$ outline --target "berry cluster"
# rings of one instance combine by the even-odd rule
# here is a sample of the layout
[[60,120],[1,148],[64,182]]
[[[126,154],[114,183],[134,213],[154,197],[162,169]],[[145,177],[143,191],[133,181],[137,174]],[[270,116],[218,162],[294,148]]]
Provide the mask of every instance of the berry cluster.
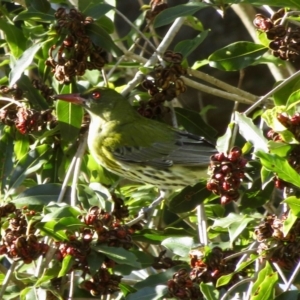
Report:
[[163,1],[165,0],[151,0],[149,4],[150,8],[150,9],[147,10],[146,13],[145,17],[146,19],[149,23],[153,21],[156,16],[162,11],[168,8],[168,4]]
[[277,117],[278,121],[290,131],[294,136],[296,140],[300,142],[300,114],[298,113],[292,116],[289,116],[285,113],[281,113],[277,115]]
[[81,283],[80,287],[90,292],[92,296],[96,296],[112,294],[119,290],[119,284],[121,280],[122,276],[119,276],[114,274],[110,274],[110,272],[105,268],[100,268],[92,277],[90,280],[86,280]]
[[106,54],[101,47],[95,45],[86,33],[86,27],[93,22],[93,17],[86,17],[75,9],[70,9],[68,14],[64,8],[60,8],[56,11],[55,15],[57,22],[56,30],[63,40],[59,46],[55,45],[51,46],[49,50],[49,57],[46,62],[47,66],[51,67],[55,77],[59,83],[65,84],[69,84],[74,76],[81,76],[85,74],[86,69],[92,70],[94,69],[101,70],[107,61]]
[[268,47],[272,50],[272,54],[276,57],[278,57],[283,60],[296,60],[300,53],[300,32],[298,28],[294,29],[290,27],[286,28],[282,25],[281,26],[281,21],[285,13],[285,9],[281,9],[274,14],[270,19],[260,14],[257,14],[254,20],[254,25],[260,30],[266,33],[267,38],[271,41]]
[[135,231],[130,228],[126,227],[125,225],[121,225],[120,221],[111,214],[102,210],[99,207],[95,206],[91,207],[87,215],[83,218],[83,222],[90,227],[92,227],[97,235],[97,243],[105,243],[109,246],[118,247],[122,247],[128,249],[132,247],[132,239],[131,235]]
[[256,227],[254,232],[257,240],[260,244],[258,248],[258,253],[262,255],[263,258],[278,263],[283,269],[288,270],[293,269],[296,264],[300,261],[300,255],[298,250],[300,245],[299,241],[300,231],[300,219],[297,219],[287,235],[284,235],[283,228],[283,222],[287,219],[287,215],[284,215],[280,218],[274,215],[271,215],[266,217],[260,225]]
[[7,229],[5,230],[5,234],[2,238],[0,246],[0,255],[6,254],[8,257],[18,261],[18,260],[22,260],[26,265],[37,259],[40,255],[44,255],[48,251],[49,247],[48,245],[44,243],[39,241],[37,236],[34,233],[34,228],[28,228],[28,224],[27,219],[35,215],[35,211],[30,211],[26,208],[22,209],[18,209],[11,203],[0,207],[0,214],[1,218],[7,217],[6,221],[7,220],[9,224]]
[[166,269],[173,267],[184,262],[181,261],[179,260],[174,260],[169,257],[165,256],[166,252],[166,250],[164,250],[159,253],[158,257],[155,257],[153,262],[152,267],[157,270]]
[[23,97],[23,90],[19,88],[15,83],[12,87],[4,86],[6,85],[0,86],[0,94],[2,94],[6,96],[8,96],[16,100],[21,100]]
[[167,50],[164,54],[163,58],[166,63],[166,66],[159,65],[154,68],[152,75],[153,79],[148,79],[144,80],[142,84],[143,88],[147,90],[149,95],[151,96],[150,100],[146,103],[142,103],[138,110],[139,113],[144,116],[150,118],[154,118],[160,115],[164,112],[166,112],[166,108],[162,105],[164,101],[171,101],[180,94],[186,92],[186,87],[183,81],[180,77],[186,74],[186,69],[181,66],[182,61],[184,57],[179,53],[175,53],[171,50]]
[[53,99],[52,97],[54,92],[53,88],[50,87],[42,82],[42,81],[34,79],[32,82],[33,87],[40,91],[41,95],[45,98],[48,103],[51,104],[53,103]]
[[[191,270],[189,273],[186,269],[182,269],[175,273],[172,279],[168,281],[169,294],[177,299],[188,299],[193,300],[204,299],[198,285],[202,282],[206,283],[210,282],[215,285],[217,281],[221,276],[232,273],[235,269],[237,261],[234,259],[228,261],[224,258],[234,253],[231,251],[223,250],[220,248],[216,247],[211,250],[211,252],[204,256],[204,254],[198,250],[192,250],[190,254],[190,260]],[[242,273],[234,275],[228,285],[229,286],[233,284],[239,280],[239,275],[243,275]]]
[[239,197],[239,193],[238,190],[243,179],[245,175],[245,168],[247,161],[242,155],[241,151],[238,147],[234,147],[227,156],[223,153],[217,153],[212,156],[209,168],[211,175],[211,177],[207,183],[207,189],[211,191],[216,194],[221,196],[221,204],[225,205],[226,204],[232,201],[236,201]]
[[[86,274],[90,274],[87,258],[91,252],[93,241],[97,244],[106,244],[113,247],[121,247],[128,249],[132,247],[132,235],[136,229],[141,229],[141,225],[137,224],[129,228],[121,224],[122,219],[129,215],[127,206],[125,206],[122,199],[113,194],[112,198],[115,204],[113,212],[109,213],[96,206],[91,207],[86,215],[79,216],[84,226],[77,235],[73,234],[69,236],[69,241],[61,243],[60,241],[58,244],[58,250],[55,257],[61,262],[66,255],[73,255],[74,263],[71,270],[81,270],[83,273],[83,278]],[[81,287],[89,291],[93,295],[104,295],[112,293],[119,290],[118,285],[121,279],[121,277],[109,273],[107,269],[115,267],[115,262],[107,257],[106,257],[99,271],[91,277],[91,279],[84,281]]]
[[49,125],[51,127],[55,127],[56,121],[52,114],[52,110],[50,109],[43,111],[36,111],[36,110],[23,107],[20,107],[16,109],[0,109],[0,121],[6,125],[12,126],[14,125],[18,130],[21,134],[26,134],[43,130]]

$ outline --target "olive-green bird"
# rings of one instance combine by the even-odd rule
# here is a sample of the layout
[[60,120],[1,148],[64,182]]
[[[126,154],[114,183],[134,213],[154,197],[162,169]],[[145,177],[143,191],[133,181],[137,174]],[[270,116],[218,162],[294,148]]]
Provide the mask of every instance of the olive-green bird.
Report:
[[91,153],[97,162],[110,171],[124,178],[153,185],[163,190],[176,189],[195,184],[200,179],[207,176],[207,170],[211,155],[215,152],[214,146],[203,138],[190,133],[173,128],[163,123],[145,118],[136,112],[124,96],[111,89],[100,87],[96,87],[79,94],[66,94],[56,95],[54,98],[81,105],[87,110],[91,117],[91,122],[88,137],[88,145]]

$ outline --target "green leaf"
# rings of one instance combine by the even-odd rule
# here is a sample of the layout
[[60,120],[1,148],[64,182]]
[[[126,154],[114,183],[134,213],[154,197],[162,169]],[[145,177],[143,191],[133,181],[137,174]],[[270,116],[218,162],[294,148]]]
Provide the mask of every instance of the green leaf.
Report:
[[286,107],[287,105],[287,110],[289,110],[293,108],[299,104],[300,100],[300,89],[295,91],[289,96],[289,98],[287,100]]
[[78,199],[86,210],[93,206],[98,206],[108,211],[110,210],[105,209],[105,203],[108,202],[108,195],[103,193],[98,192],[85,185],[78,185],[77,187],[77,191]]
[[179,5],[172,7],[166,9],[159,13],[154,20],[154,28],[156,28],[172,23],[176,18],[185,16],[189,16],[206,7],[208,7],[208,5],[204,3],[198,3],[192,2],[194,3],[190,3]]
[[168,293],[168,289],[167,286],[163,285],[162,285],[158,283],[155,287],[145,287],[140,289],[136,292],[128,295],[126,298],[126,300],[150,300],[148,299],[155,300],[159,300],[164,299],[164,295],[165,297]]
[[[91,251],[87,257],[87,262],[89,266],[89,271],[93,276],[99,270],[102,264],[106,258],[106,256],[101,253],[97,252],[92,248]],[[124,266],[123,264],[122,267]]]
[[[18,207],[27,206],[33,209],[34,207],[38,207],[40,208],[48,204],[52,201],[56,202],[60,193],[61,189],[61,185],[60,184],[48,183],[49,184],[45,184],[37,185],[26,190],[18,195],[13,201]],[[66,200],[68,200],[66,195],[65,201]]]
[[83,111],[82,107],[63,101],[57,101],[56,110],[58,122],[63,141],[67,143],[73,142],[78,136],[82,121]]
[[50,280],[57,277],[60,270],[60,268],[58,264],[54,264],[54,265],[49,268],[49,267],[44,269],[44,272],[40,278],[36,281],[35,286],[40,286],[41,284],[49,282],[49,280]]
[[194,39],[180,41],[175,47],[173,51],[181,53],[185,59],[189,54],[190,54],[204,41],[208,34],[208,30],[206,30],[197,35]]
[[295,169],[292,168],[289,164],[286,158],[279,157],[278,155],[265,153],[261,151],[260,151],[256,153],[256,155],[260,160],[263,166],[268,170],[273,172],[277,174],[279,178],[292,184],[296,186],[296,187],[300,187],[300,176]]
[[216,286],[217,288],[221,286],[226,285],[229,283],[233,276],[237,274],[244,269],[254,262],[257,259],[258,255],[251,254],[249,259],[241,264],[240,265],[235,271],[230,274],[225,275],[220,277],[217,281]]
[[217,227],[224,228],[228,228],[231,243],[235,242],[234,241],[241,233],[253,219],[252,217],[248,217],[244,215],[239,215],[234,213],[230,213],[224,218],[220,219],[216,219],[213,225],[212,224],[212,228],[219,228]]
[[270,200],[270,196],[272,193],[274,189],[274,184],[273,182],[268,184],[262,189],[262,178],[260,177],[256,179],[255,179],[251,186],[251,188],[246,190],[242,195],[240,204],[242,209],[251,208],[256,208],[261,207],[265,204]]
[[252,288],[251,296],[250,300],[265,300],[274,299],[275,291],[275,285],[278,281],[278,277],[277,272],[274,272],[269,262],[267,260],[266,262],[266,266],[259,272],[258,277],[254,284]]
[[95,250],[106,255],[106,256],[114,261],[119,264],[123,264],[132,266],[136,268],[140,268],[141,266],[139,262],[137,261],[137,257],[131,252],[123,248],[109,247],[111,246],[102,245],[98,245],[93,247]]
[[29,7],[31,7],[38,11],[45,13],[47,13],[50,9],[51,8],[50,3],[46,0],[26,0],[26,5]]
[[205,123],[199,113],[187,109],[176,107],[175,110],[177,119],[180,125],[182,125],[187,131],[204,137],[210,140],[214,137],[216,136],[217,132],[214,128]]
[[113,55],[117,57],[122,55],[123,54],[121,50],[117,47],[115,43],[107,32],[101,27],[96,23],[92,23],[85,26],[87,35],[91,38],[91,39],[94,44],[101,47],[112,54]]
[[264,137],[262,130],[257,127],[253,122],[252,119],[238,112],[235,112],[235,119],[239,127],[239,131],[242,136],[249,142],[254,146],[254,151],[258,151],[259,150],[267,152],[268,150],[267,144],[268,140]]
[[202,293],[206,300],[218,300],[219,298],[219,292],[212,284],[201,282],[200,285],[200,289]]
[[[81,211],[79,208],[75,207],[73,207],[65,203],[58,203],[60,204],[54,203],[56,204],[49,205],[48,207],[52,212],[49,213],[45,215],[41,221],[41,222],[45,222],[55,220],[59,220],[63,218],[76,218],[83,213]],[[81,223],[82,225],[84,224],[82,223]]]
[[16,156],[17,160],[20,160],[27,152],[28,154],[29,146],[29,139],[28,135],[21,134],[19,131],[16,131],[16,136],[14,148],[14,152]]
[[[288,7],[298,9],[299,11],[300,7],[300,3],[296,0],[264,0],[263,3],[265,5],[284,7]],[[262,3],[261,0],[247,0],[244,2],[251,4],[261,7]],[[228,1],[230,0],[226,0],[226,2]],[[232,3],[232,1],[229,2]]]
[[73,232],[78,231],[84,227],[86,225],[77,218],[73,217],[64,217],[62,218],[57,220],[56,224],[54,228],[54,229],[58,231],[63,230],[67,230],[68,232],[73,231]]
[[253,218],[247,217],[249,218],[245,217],[241,219],[240,222],[234,222],[229,225],[228,230],[231,244],[235,243],[234,242],[241,234],[247,227],[249,223],[253,221]]
[[55,227],[57,223],[56,219],[45,223],[41,222],[40,222],[36,224],[35,225],[36,228],[40,229],[42,235],[47,236],[55,240],[56,241],[61,241],[63,242],[68,240],[68,235],[67,235],[65,230],[56,231]]
[[300,294],[298,290],[294,290],[290,291],[287,291],[280,294],[280,295],[273,299],[276,300],[298,300]]
[[132,293],[136,292],[136,289],[135,289],[131,286],[127,284],[123,283],[119,283],[119,287],[121,291],[125,297]]
[[[293,226],[298,219],[298,216],[294,214],[294,211],[292,210],[288,212],[288,217],[284,220],[283,227],[282,231],[284,235],[284,237],[286,237]],[[300,199],[297,199],[299,203],[299,201]],[[288,196],[287,200],[289,198]],[[300,209],[299,211],[298,214],[300,211]]]
[[22,11],[17,15],[15,16],[13,20],[16,22],[16,21],[25,20],[29,20],[36,21],[44,23],[54,22],[55,19],[54,14],[54,10],[51,9],[51,10],[46,13],[39,11],[32,7],[30,7],[26,10]]
[[161,245],[172,251],[175,254],[181,257],[188,257],[188,255],[191,249],[199,245],[197,244],[196,244],[193,238],[189,237],[170,237],[172,238],[168,238],[162,241]]
[[[300,199],[295,196],[291,196],[287,198],[282,202],[287,203],[290,208],[294,216],[300,217]],[[292,220],[294,219],[293,217]]]
[[235,125],[234,123],[229,123],[227,127],[226,131],[224,135],[218,138],[216,147],[218,151],[222,153],[226,153],[230,150],[229,147],[231,142],[233,129]]
[[38,299],[35,288],[33,287],[27,287],[21,291],[20,294],[20,300],[38,300]]
[[203,25],[197,17],[193,16],[186,16],[186,18],[184,24],[185,25],[192,27],[194,30],[201,31],[205,31]]
[[4,189],[5,188],[6,188],[8,181],[8,177],[11,172],[13,168],[13,139],[10,133],[10,128],[7,126],[2,125],[4,124],[0,124],[0,194],[1,196]]
[[[211,194],[211,191],[207,190],[206,186],[206,182],[200,182],[193,186],[188,186],[186,187],[173,197],[172,198],[168,204],[169,207],[172,212],[179,213],[187,212],[191,211],[206,200]],[[203,175],[201,175],[199,170],[199,176],[204,176],[207,174],[207,170],[208,166],[203,169]]]
[[[299,77],[297,77],[290,81],[279,90],[274,93],[273,96],[274,102],[276,106],[282,105],[286,105],[287,101],[291,95],[291,94],[300,89],[300,81]],[[281,83],[282,83],[282,81],[278,81],[275,85],[274,87],[275,87]]]
[[62,266],[60,271],[57,277],[59,278],[65,276],[71,269],[75,261],[75,258],[69,254],[65,256],[62,262]]
[[48,161],[50,153],[51,147],[48,145],[44,144],[39,146],[32,150],[24,157],[20,160],[13,172],[11,176],[9,185],[10,189],[10,193],[21,184],[26,177],[27,176],[41,169],[46,162]]
[[212,67],[217,68],[224,71],[235,71],[243,69],[250,65],[259,57],[264,54],[268,50],[265,46],[257,44],[250,42],[244,42],[236,42],[218,50],[209,56],[208,60],[210,61],[209,65]]
[[6,21],[3,20],[5,19],[0,19],[0,26],[1,30],[5,33],[6,39],[12,55],[17,59],[18,58],[22,55],[26,48],[26,44],[27,40],[24,36],[22,31],[14,25],[10,24]]
[[[179,270],[183,266],[178,266],[171,268],[163,272],[151,275],[147,277],[142,281],[138,282],[133,287],[139,290],[140,290],[144,288],[151,287],[155,287],[163,283],[167,283],[168,280],[173,277],[174,273]],[[146,300],[153,299],[151,298],[143,298]]]
[[33,87],[31,82],[29,78],[23,74],[20,78],[17,83],[18,87],[22,89],[25,92],[28,99],[32,107],[38,110],[48,109],[49,107],[48,103],[47,102],[43,96],[39,93],[37,89]]
[[14,66],[11,71],[9,77],[10,86],[13,86],[19,79],[24,71],[32,62],[35,55],[42,45],[42,43],[36,43],[25,51],[23,53],[20,58],[16,61]]
[[[112,9],[114,9],[114,7],[105,3],[99,4],[100,3],[95,3],[97,4],[87,6],[84,11],[81,11],[87,16],[89,16],[93,18],[97,19],[101,17],[111,10]],[[86,3],[88,3],[87,1]]]

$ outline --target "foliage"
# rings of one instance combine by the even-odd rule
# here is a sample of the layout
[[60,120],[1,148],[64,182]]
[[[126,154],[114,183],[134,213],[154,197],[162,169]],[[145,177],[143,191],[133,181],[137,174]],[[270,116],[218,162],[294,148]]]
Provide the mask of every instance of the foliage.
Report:
[[[298,112],[300,80],[295,68],[300,53],[298,1],[250,1],[196,1],[170,6],[163,1],[153,0],[141,7],[142,13],[133,23],[117,9],[119,1],[24,0],[0,2],[0,33],[1,76],[0,99],[0,218],[1,229],[0,252],[1,258],[0,299],[78,299],[101,298],[108,294],[117,299],[232,299],[233,294],[247,295],[247,299],[298,299],[300,259],[299,252],[300,219],[299,198],[300,116]],[[80,106],[53,99],[55,94],[80,92],[94,85],[111,87],[129,98],[138,112],[144,116],[164,122],[170,119],[181,128],[211,140],[216,140],[217,131],[206,123],[206,113],[213,107],[203,108],[201,113],[180,107],[170,108],[171,100],[186,93],[188,87],[226,99],[245,104],[249,107],[242,113],[232,112],[232,121],[216,143],[219,152],[212,155],[208,177],[193,185],[162,197],[156,187],[126,181],[109,172],[97,164],[86,148],[86,138],[90,119]],[[238,40],[215,51],[201,61],[191,61],[190,57],[204,41],[210,40],[210,29],[204,27],[197,13],[214,8],[215,13],[226,14],[229,9],[244,6],[249,9],[276,6],[275,13],[270,17],[268,11],[256,16],[251,32],[257,31],[260,42]],[[271,64],[278,73],[281,67],[291,70],[289,77],[275,83],[264,96],[258,97],[201,71],[204,66],[213,73],[215,69],[225,72],[242,71],[266,63]],[[194,29],[195,38],[181,40],[171,48],[172,39],[183,25]],[[131,32],[125,37],[118,37],[117,16],[125,23],[130,23]],[[161,27],[167,31],[164,37],[159,35]]]

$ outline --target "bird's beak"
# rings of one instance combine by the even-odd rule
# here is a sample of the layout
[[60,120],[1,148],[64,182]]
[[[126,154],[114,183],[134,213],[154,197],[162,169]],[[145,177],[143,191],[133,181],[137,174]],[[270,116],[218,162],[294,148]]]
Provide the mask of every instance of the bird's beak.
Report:
[[52,97],[55,99],[57,99],[65,101],[76,104],[81,105],[83,105],[85,101],[85,99],[81,97],[79,93],[74,93],[72,94],[59,94]]

